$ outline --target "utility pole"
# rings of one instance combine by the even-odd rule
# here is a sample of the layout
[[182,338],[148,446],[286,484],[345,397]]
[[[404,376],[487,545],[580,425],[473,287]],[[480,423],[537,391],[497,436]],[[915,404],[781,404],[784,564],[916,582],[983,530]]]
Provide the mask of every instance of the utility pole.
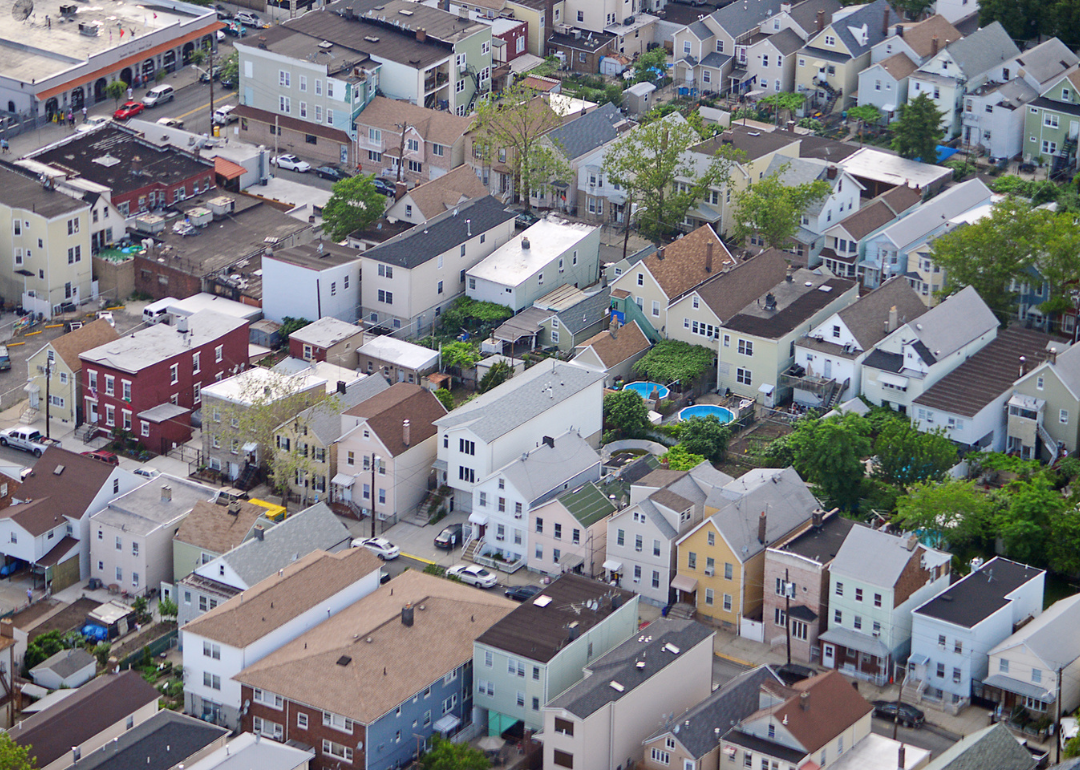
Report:
[[51,438],[50,431],[50,391],[52,367],[52,359],[47,356],[46,370],[45,409],[45,413],[46,420],[45,425],[46,429],[45,433],[47,438]]
[[1062,667],[1059,666],[1056,673],[1057,678],[1056,687],[1056,714],[1054,734],[1055,742],[1055,764],[1060,764],[1061,760],[1061,737],[1060,733],[1061,727],[1061,708],[1062,686]]
[[897,740],[898,729],[900,720],[900,711],[902,704],[902,694],[903,686],[905,685],[907,676],[907,668],[905,667],[904,677],[900,684],[898,691],[896,703],[896,713],[894,716],[894,722],[892,738],[894,741]]
[[378,459],[378,454],[372,453],[372,477],[370,494],[371,492],[371,537],[376,537],[376,513],[375,509],[376,493],[376,478]]
[[209,103],[210,117],[210,128],[209,135],[213,137],[214,121],[214,67],[213,63],[214,47],[214,43],[211,43],[208,52],[208,69],[207,69],[210,87],[210,99]]
[[791,589],[789,581],[789,571],[786,567],[785,572],[784,586],[785,604],[786,647],[787,659],[787,665],[791,666],[791,631],[790,608],[790,601]]
[[397,181],[402,181],[403,168],[405,161],[404,157],[406,140],[406,134],[409,127],[408,123],[404,121],[401,123],[395,125],[401,129],[401,137],[399,145],[399,153],[397,175]]

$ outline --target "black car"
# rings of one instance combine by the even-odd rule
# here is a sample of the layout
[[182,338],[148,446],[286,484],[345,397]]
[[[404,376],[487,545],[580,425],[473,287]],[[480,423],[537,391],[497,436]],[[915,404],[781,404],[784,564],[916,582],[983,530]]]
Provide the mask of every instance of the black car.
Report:
[[890,721],[898,721],[903,726],[914,728],[919,728],[925,723],[925,713],[907,703],[899,703],[899,716],[897,716],[898,706],[895,701],[877,700],[873,702],[875,716]]
[[395,196],[395,185],[380,178],[373,179],[373,183],[377,191],[387,196]]
[[451,524],[444,528],[434,540],[434,545],[438,548],[451,550],[456,546],[461,545],[463,538],[463,524]]
[[318,177],[330,180],[334,182],[349,178],[349,174],[343,170],[335,166],[325,165],[315,169],[315,172]]
[[506,596],[516,601],[522,602],[526,601],[542,591],[541,587],[533,585],[524,585],[509,588],[505,592]]
[[809,667],[797,664],[787,664],[779,667],[776,671],[778,676],[789,686],[795,683],[809,678],[814,676],[818,673],[813,669]]
[[222,66],[214,66],[211,71],[202,71],[199,78],[199,81],[205,83],[210,82],[211,78],[217,81],[220,77]]
[[528,228],[540,220],[540,217],[531,211],[523,211],[515,217],[515,223],[517,227]]

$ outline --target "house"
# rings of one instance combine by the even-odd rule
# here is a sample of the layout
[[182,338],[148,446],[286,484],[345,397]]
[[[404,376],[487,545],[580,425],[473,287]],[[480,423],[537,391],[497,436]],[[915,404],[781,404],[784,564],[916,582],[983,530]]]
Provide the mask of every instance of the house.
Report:
[[1019,454],[1023,459],[1055,458],[1063,451],[1073,454],[1078,448],[1077,418],[1072,416],[1080,413],[1080,371],[1077,367],[1080,360],[1080,346],[1069,346],[1058,355],[1057,347],[1067,347],[1062,342],[1030,362],[1025,360],[1007,403],[1008,407],[1006,449]]
[[766,406],[772,407],[785,402],[794,393],[791,385],[781,377],[794,363],[795,343],[804,333],[857,300],[858,288],[854,281],[834,277],[823,269],[789,271],[785,279],[751,301],[727,321],[719,335],[723,339],[718,347],[717,390],[730,391],[746,398],[758,399]]
[[80,648],[62,650],[46,659],[30,670],[30,675],[34,683],[50,690],[57,690],[63,688],[78,688],[95,677],[97,662],[93,655]]
[[371,335],[364,344],[357,349],[357,369],[370,375],[379,370],[384,379],[393,383],[420,383],[426,375],[438,370],[440,357],[439,352],[389,335]]
[[907,186],[925,196],[940,193],[953,178],[950,169],[942,166],[906,158],[872,147],[862,147],[852,152],[849,145],[829,140],[820,143],[830,149],[836,146],[843,147],[845,156],[838,162],[866,188],[866,197],[879,195],[900,185]]
[[433,393],[417,384],[398,382],[344,411],[339,418],[340,434],[335,443],[335,461],[331,483],[331,497],[337,502],[343,502],[354,510],[375,511],[380,520],[395,524],[399,516],[414,512],[429,490],[428,481],[436,455],[437,429],[435,423],[447,412]]
[[[1080,702],[1080,685],[1077,675],[1080,670],[1080,657],[1069,642],[1080,629],[1080,598],[1072,596],[1056,602],[1029,623],[989,650],[988,674],[981,682],[973,681],[973,694],[996,703],[998,711],[1004,715],[1020,705],[1036,718],[1046,716],[1059,706],[1062,713],[1070,713]],[[1061,704],[1056,704],[1060,693]]]
[[840,278],[857,279],[857,265],[864,257],[866,239],[905,215],[922,200],[919,192],[902,184],[884,192],[853,213],[825,230],[825,246],[818,255],[825,267]]
[[[470,128],[471,120],[453,113],[432,109],[377,95],[356,118],[357,143],[360,150],[358,165],[363,173],[392,175],[405,181],[420,184],[439,178],[464,163],[465,134]],[[398,176],[399,157],[404,166]],[[468,197],[484,197],[485,191]]]
[[874,349],[862,362],[862,395],[874,405],[888,405],[904,414],[910,413],[915,400],[998,336],[998,320],[974,289],[969,286],[918,317],[898,326],[876,345]]
[[793,28],[789,27],[770,34],[758,33],[749,40],[746,49],[746,69],[748,76],[747,80],[753,84],[753,89],[762,91],[761,96],[794,91],[795,64],[796,60],[794,54],[805,45],[805,38],[800,36]]
[[190,768],[191,762],[226,746],[227,730],[170,710],[163,710],[119,736],[117,740],[81,757],[71,766],[72,770],[121,770],[135,766],[149,770],[169,770],[181,763]]
[[927,312],[927,308],[906,280],[897,276],[821,322],[795,342],[794,364],[790,374],[781,375],[781,382],[792,387],[794,402],[810,407],[831,406],[854,398],[862,392],[862,364],[882,339],[902,325],[914,321]]
[[184,520],[199,501],[207,502],[216,499],[217,490],[163,473],[140,487],[114,499],[102,510],[91,516],[91,575],[106,585],[117,585],[132,595],[140,595],[172,579],[173,536]]
[[48,403],[49,419],[76,426],[81,423],[83,396],[80,353],[116,340],[118,336],[113,326],[104,319],[98,319],[69,332],[44,345],[28,359],[29,380],[27,386],[30,408],[41,409],[43,403]]
[[[5,730],[10,728],[14,723],[16,704],[15,700],[14,679],[17,671],[21,670],[28,642],[27,632],[15,628],[11,618],[0,619],[0,655],[3,666],[0,670],[0,686],[4,693],[0,700],[0,724]],[[24,706],[23,712],[24,716],[28,710]]]
[[[743,618],[755,618],[763,600],[765,553],[769,544],[783,540],[812,522],[813,513],[821,506],[793,468],[781,469],[757,469],[710,492],[705,502],[706,519],[677,539],[677,575],[671,586],[679,591],[678,601],[693,605],[697,613],[726,628],[751,633]],[[766,626],[786,626],[778,616],[761,620]]]
[[158,711],[158,692],[135,671],[128,670],[121,673],[112,670],[93,680],[59,702],[17,723],[7,732],[13,742],[28,749],[41,770],[62,770],[71,766],[78,757],[89,755],[155,715]]
[[487,734],[496,735],[520,722],[527,730],[539,731],[544,727],[546,715],[542,709],[555,697],[583,678],[585,667],[631,637],[637,630],[638,596],[632,593],[579,575],[564,574],[545,587],[541,593],[526,601],[475,638],[473,656],[474,706],[487,721]]
[[[478,481],[474,488],[474,500],[469,522],[477,526],[475,538],[478,544],[472,554],[472,560],[490,567],[511,570],[517,565],[524,564],[530,553],[537,559],[544,559],[543,545],[530,542],[533,534],[545,534],[545,521],[533,512],[548,501],[563,493],[600,479],[602,469],[600,456],[586,440],[576,433],[570,432],[555,437],[544,436],[541,445],[493,472],[490,476]],[[563,531],[561,522],[552,522],[550,535],[555,542],[551,556],[555,563],[560,562],[562,540],[571,546],[581,546],[582,530],[576,526]]]
[[440,481],[454,489],[454,509],[473,512],[475,484],[520,455],[541,445],[543,437],[575,431],[592,446],[597,447],[601,430],[602,374],[582,366],[554,361],[549,365],[544,362],[484,393],[434,421],[439,433],[438,456],[435,466],[441,477]]
[[191,439],[190,412],[200,407],[202,388],[247,366],[248,322],[209,311],[204,311],[177,321],[176,325],[157,324],[80,353],[84,378],[84,419],[95,426],[94,432],[103,431],[108,434],[121,430],[136,436],[143,445],[161,452]]
[[266,524],[265,517],[267,509],[246,501],[235,501],[220,505],[215,501],[200,501],[196,503],[173,536],[173,573],[172,582],[177,583],[200,566],[232,550],[251,536],[256,523]]
[[1080,69],[1074,68],[1064,74],[1040,92],[1039,96],[1029,104],[1025,117],[1023,158],[1025,162],[1033,162],[1040,159],[1045,163],[1050,163],[1052,172],[1077,167],[1076,140],[1080,132]]
[[261,741],[260,736],[249,733],[241,733],[225,747],[218,749],[197,762],[185,765],[190,770],[237,770],[237,768],[258,767],[267,770],[308,770],[315,753],[313,749],[288,746],[271,741]]
[[936,52],[910,76],[909,100],[924,94],[931,98],[936,108],[943,113],[941,124],[947,138],[961,133],[961,116],[966,94],[987,83],[994,69],[1019,55],[1020,51],[998,21],[980,29],[965,37],[941,41],[941,50]]
[[[546,133],[540,141],[551,151],[560,154],[573,173],[573,180],[576,181],[581,160],[603,146],[610,144],[636,125],[625,119],[616,104],[608,103],[590,112],[586,112]],[[572,214],[578,209],[576,184],[572,182],[564,188],[560,185],[550,185],[551,202],[547,202],[545,190],[539,186],[532,193],[534,206],[549,207]],[[590,41],[585,37],[576,42],[581,45],[590,45],[604,37],[599,34]]]
[[561,62],[565,62],[565,69],[582,74],[600,74],[602,62],[618,55],[618,40],[614,35],[603,32],[592,32],[578,28],[564,27],[565,32],[556,27],[556,31],[549,34],[546,43],[545,55],[557,57]]
[[656,469],[631,482],[629,504],[607,519],[606,559],[603,565],[606,578],[632,588],[647,602],[661,607],[669,605],[676,594],[677,540],[701,522],[705,514],[706,499],[733,479],[705,462],[688,471],[674,471],[664,468]]
[[586,676],[553,699],[544,707],[544,767],[585,767],[609,770],[640,760],[643,741],[654,731],[658,720],[665,720],[667,714],[679,714],[707,697],[711,690],[712,642],[715,631],[692,620],[662,618],[650,624],[646,636],[632,637],[585,666]]
[[540,322],[539,344],[545,347],[554,347],[569,354],[582,341],[590,338],[603,329],[610,314],[610,288],[604,287],[598,290],[591,286],[587,293],[575,287],[563,285],[533,303],[535,307],[552,313]]
[[996,556],[988,562],[973,561],[971,572],[944,591],[912,611],[911,646],[906,685],[913,684],[921,699],[940,703],[947,708],[957,709],[970,702],[973,682],[984,682],[988,676],[989,652],[1012,634],[1013,630],[1037,618],[1043,610],[1044,571]]
[[634,380],[633,367],[651,348],[651,344],[636,321],[631,321],[626,328],[621,328],[617,320],[613,318],[610,328],[582,342],[575,350],[575,355],[572,360],[582,365],[591,367],[603,372],[605,376],[604,382],[606,388],[615,388],[618,382],[628,382]]
[[580,223],[573,223],[550,216],[537,222],[504,244],[480,262],[466,270],[466,294],[470,299],[504,305],[516,313],[548,294],[553,286],[572,285],[580,289],[599,281],[599,258],[600,228]]
[[831,615],[828,630],[820,635],[822,667],[836,669],[849,676],[877,683],[887,682],[894,674],[894,666],[907,657],[911,648],[912,610],[948,589],[951,559],[950,554],[922,546],[915,535],[896,535],[864,527],[852,527],[832,562],[829,572],[829,599]]
[[485,197],[488,193],[487,189],[469,166],[460,161],[460,165],[441,175],[419,184],[398,197],[387,205],[385,217],[415,225],[424,223],[473,199]]
[[355,249],[321,240],[316,244],[306,244],[278,250],[262,257],[262,296],[266,317],[281,324],[286,317],[299,318],[319,318],[330,317],[352,325],[359,319],[358,310],[360,303],[360,257]]
[[379,559],[372,553],[360,547],[331,554],[318,550],[305,555],[183,626],[181,630],[185,675],[185,712],[209,722],[234,729],[241,724],[244,699],[241,684],[236,679],[243,669],[261,660],[376,590],[379,585]]
[[408,571],[254,663],[250,662],[236,677],[243,699],[253,704],[242,720],[242,729],[285,743],[296,742],[315,747],[314,769],[329,770],[348,764],[380,770],[402,766],[417,755],[434,735],[449,737],[470,725],[476,714],[472,707],[474,679],[480,674],[473,664],[473,643],[512,611],[515,605],[504,597],[416,571]]
[[773,645],[779,640],[790,643],[792,659],[812,663],[820,659],[819,635],[827,629],[829,602],[829,566],[854,523],[835,511],[826,513],[814,510],[811,514],[811,523],[785,540],[767,548],[764,563],[762,615],[765,641]]
[[356,351],[364,342],[364,331],[354,324],[346,322],[332,316],[325,316],[291,333],[289,337],[289,353],[291,357],[308,361],[324,361],[345,368],[353,368],[356,362]]
[[364,278],[361,291],[361,316],[368,326],[402,331],[403,336],[413,338],[428,333],[435,324],[442,310],[465,292],[465,272],[514,237],[514,214],[493,198],[488,196],[467,202],[429,220],[423,228],[412,228],[362,253],[361,261]]
[[[314,551],[338,552],[349,547],[353,538],[349,531],[324,503],[317,503],[272,526],[256,525],[252,531],[253,536],[226,553],[201,565],[173,586],[163,585],[162,595],[172,595],[179,608],[178,625],[182,628],[194,619]],[[183,647],[182,635],[179,644]]]
[[1038,765],[1037,761],[1032,755],[1012,734],[1004,724],[998,723],[970,734],[962,738],[926,765],[924,770],[965,770],[972,767],[984,768],[986,770],[1032,770]]
[[[513,167],[515,166],[517,149],[510,147],[488,146],[487,137],[473,128],[466,137],[466,161],[492,194],[505,203],[513,202],[515,196]],[[545,99],[538,95],[527,102],[522,121],[530,135],[544,134],[563,122]],[[500,124],[499,130],[514,132],[521,130],[510,123],[508,115],[506,122]],[[547,0],[526,0],[539,5]],[[530,21],[530,35],[533,28]]]
[[929,763],[932,751],[910,745],[905,741],[892,739],[875,733],[866,736],[831,765],[831,770],[865,770],[872,768],[911,770],[923,770]]

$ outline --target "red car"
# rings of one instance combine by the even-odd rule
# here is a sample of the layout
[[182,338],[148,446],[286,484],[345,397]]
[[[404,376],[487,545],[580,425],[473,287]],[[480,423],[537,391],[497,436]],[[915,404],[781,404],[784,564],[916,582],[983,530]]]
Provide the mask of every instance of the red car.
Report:
[[107,464],[116,466],[118,463],[118,457],[113,453],[106,450],[94,450],[80,453],[83,455]]
[[128,101],[122,105],[114,112],[114,120],[126,120],[139,114],[145,110],[145,107],[142,103],[134,101]]

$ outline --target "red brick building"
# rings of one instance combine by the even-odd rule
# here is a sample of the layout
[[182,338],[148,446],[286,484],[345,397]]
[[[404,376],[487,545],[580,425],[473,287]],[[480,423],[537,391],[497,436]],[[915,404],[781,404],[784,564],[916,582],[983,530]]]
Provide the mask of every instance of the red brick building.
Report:
[[85,420],[106,433],[130,432],[149,450],[162,452],[191,438],[190,412],[201,404],[201,388],[246,368],[248,356],[248,322],[209,311],[202,311],[179,321],[173,326],[160,324],[81,353]]
[[325,361],[354,370],[357,366],[356,350],[364,344],[364,331],[359,327],[328,315],[290,334],[289,341],[289,352],[291,357],[309,361]]
[[495,44],[494,53],[499,63],[507,63],[527,52],[528,40],[528,22],[515,19],[497,18],[492,23],[492,37],[504,41],[504,45]]

